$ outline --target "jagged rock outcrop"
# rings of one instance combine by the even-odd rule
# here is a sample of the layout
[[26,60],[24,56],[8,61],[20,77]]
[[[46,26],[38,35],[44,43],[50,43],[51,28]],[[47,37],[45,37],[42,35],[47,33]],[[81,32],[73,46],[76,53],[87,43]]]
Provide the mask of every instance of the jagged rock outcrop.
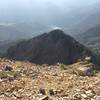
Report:
[[59,62],[59,63],[70,64],[71,64],[75,62],[79,59],[83,59],[86,56],[92,56],[92,53],[82,45],[73,38],[70,36],[65,34],[62,30],[57,29],[55,30],[48,32],[50,33],[45,33],[39,36],[33,38],[29,40],[23,41],[14,46],[9,48],[8,51],[7,56],[10,58],[20,60],[27,60],[37,64],[55,64]]

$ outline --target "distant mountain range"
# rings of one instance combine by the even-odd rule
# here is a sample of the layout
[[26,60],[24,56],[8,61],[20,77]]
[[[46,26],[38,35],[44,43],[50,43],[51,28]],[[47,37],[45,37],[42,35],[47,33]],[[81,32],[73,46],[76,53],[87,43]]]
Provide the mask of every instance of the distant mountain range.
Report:
[[[90,11],[93,13],[90,14],[82,20],[80,20],[80,22],[76,24],[75,25],[72,29],[73,34],[74,32],[77,33],[83,33],[94,27],[96,27],[99,23],[100,25],[100,10],[96,10],[95,12]],[[85,16],[84,14],[83,16]]]
[[81,42],[83,44],[90,48],[91,48],[91,50],[95,51],[95,52],[100,54],[100,25],[98,25],[94,27],[83,33],[76,35],[75,38]]
[[35,26],[34,23],[26,23],[22,22],[20,23],[15,23],[1,24],[0,27],[0,41],[5,41],[9,40],[10,41],[14,41],[20,39],[27,39],[36,35],[39,35],[35,33],[40,33],[41,31],[42,29],[42,31],[48,29],[47,27],[41,24],[35,23]]
[[[15,4],[15,8],[17,7],[18,9],[13,9],[13,12],[10,8],[8,9],[5,8],[4,10],[8,10],[6,12],[8,11],[7,15],[4,15],[3,11],[2,13],[2,9],[0,9],[0,24],[3,23],[15,23],[11,25],[10,24],[8,32],[15,34],[16,37],[20,36],[23,37],[23,33],[25,36],[27,32],[27,36],[30,36],[30,33],[33,33],[33,35],[40,32],[43,33],[44,31],[48,31],[48,29],[55,27],[61,27],[64,31],[65,29],[66,33],[74,35],[72,34],[75,34],[82,33],[93,27],[94,27],[99,24],[100,24],[100,2],[97,0],[97,2],[91,3],[93,2],[92,0],[89,4],[87,3],[83,3],[88,1],[80,1],[80,5],[76,6],[75,5],[69,9],[65,6],[66,2],[63,7],[62,5],[60,8],[60,6],[53,3],[50,3],[46,2],[45,6],[45,8],[43,4],[39,4],[42,6],[39,8],[37,7],[39,6],[32,6],[31,4],[29,8],[23,8],[23,6],[24,5],[16,7],[18,6],[16,5]],[[21,9],[20,12],[18,12],[20,7],[24,9]],[[74,4],[76,4],[77,1],[74,0]],[[6,34],[7,34],[6,29],[5,30],[4,34]],[[39,9],[33,9],[34,7],[38,8]],[[0,38],[2,33],[0,31]],[[16,33],[20,35],[16,36]],[[0,27],[4,27],[2,26],[0,26]],[[8,26],[5,27],[8,28]]]

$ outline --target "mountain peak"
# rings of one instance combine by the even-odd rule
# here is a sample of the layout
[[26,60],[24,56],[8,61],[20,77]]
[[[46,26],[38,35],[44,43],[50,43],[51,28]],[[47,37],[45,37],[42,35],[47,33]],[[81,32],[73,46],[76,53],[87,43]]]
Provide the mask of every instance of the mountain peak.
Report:
[[43,34],[39,36],[33,38],[28,41],[18,43],[17,45],[9,48],[8,50],[8,54],[7,54],[9,58],[20,60],[27,60],[37,64],[55,64],[59,62],[59,63],[70,64],[74,63],[75,62],[79,59],[83,57],[84,56],[88,56],[88,55],[92,56],[91,52],[84,47],[84,46],[79,43],[74,39],[70,36],[65,34],[62,30],[60,30],[56,29],[58,30],[53,30],[45,34]]
[[60,29],[55,29],[53,30],[52,30],[48,33],[51,34],[64,34],[64,31]]

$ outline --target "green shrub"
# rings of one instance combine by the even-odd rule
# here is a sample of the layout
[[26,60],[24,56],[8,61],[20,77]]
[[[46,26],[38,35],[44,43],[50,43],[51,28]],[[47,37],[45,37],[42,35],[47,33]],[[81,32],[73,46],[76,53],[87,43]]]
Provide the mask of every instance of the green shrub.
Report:
[[5,78],[12,77],[16,77],[17,76],[17,72],[11,71],[1,71],[0,74],[0,78]]
[[61,70],[66,70],[67,69],[66,66],[67,65],[61,64],[60,66]]

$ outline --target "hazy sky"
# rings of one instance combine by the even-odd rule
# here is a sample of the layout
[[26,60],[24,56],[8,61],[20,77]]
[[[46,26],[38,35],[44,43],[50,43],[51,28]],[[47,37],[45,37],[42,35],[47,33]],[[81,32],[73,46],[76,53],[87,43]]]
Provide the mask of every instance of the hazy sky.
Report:
[[50,2],[51,3],[52,3],[58,6],[65,6],[69,7],[78,6],[82,5],[80,6],[85,5],[87,5],[100,1],[100,0],[0,0],[0,9],[4,9],[5,7],[5,9],[11,7],[9,8],[14,7],[22,6],[22,7],[37,6],[38,7],[42,5],[48,6]]
[[35,9],[33,8],[42,9],[41,7],[45,7],[43,6],[47,7],[51,4],[53,4],[60,7],[61,8],[66,8],[71,9],[73,7],[83,6],[86,5],[90,5],[94,3],[99,2],[100,0],[0,0],[0,11],[1,11],[9,9],[13,9],[24,8],[22,9],[27,8],[33,7],[31,8]]
[[[80,8],[84,9],[84,7],[88,6],[100,1],[100,0],[0,0],[0,20],[2,19],[6,20],[4,19],[16,19],[17,17],[17,20],[20,20],[22,17],[27,16],[27,20],[28,18],[28,17],[32,16],[33,20],[35,18],[39,19],[40,17],[43,18],[45,16],[50,17],[54,17],[50,15],[57,15],[57,13],[61,13],[60,15],[62,14],[63,16],[63,13],[66,13],[77,8],[82,9]],[[46,17],[45,18],[46,20]]]

